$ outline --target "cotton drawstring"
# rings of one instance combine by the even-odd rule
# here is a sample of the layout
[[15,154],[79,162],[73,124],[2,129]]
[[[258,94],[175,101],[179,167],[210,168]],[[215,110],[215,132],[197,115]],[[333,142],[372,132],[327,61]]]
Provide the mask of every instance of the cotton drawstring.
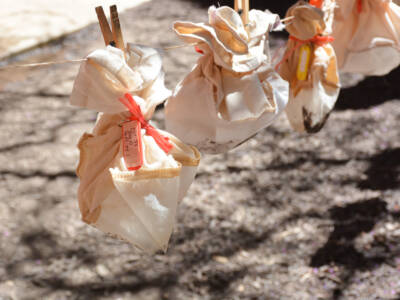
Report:
[[296,41],[296,46],[291,49],[282,59],[275,67],[275,70],[278,71],[281,64],[285,61],[302,45],[308,43],[312,43],[318,46],[322,46],[333,41],[335,39],[331,36],[329,36],[315,35],[315,36],[309,39],[305,40],[300,40],[293,36],[289,36],[289,39],[292,40]]
[[152,126],[146,121],[142,113],[139,105],[135,101],[131,94],[127,93],[123,97],[118,100],[127,107],[131,114],[129,118],[131,120],[140,122],[141,128],[146,129],[146,134],[152,136],[161,149],[167,154],[173,147],[168,138],[163,136]]

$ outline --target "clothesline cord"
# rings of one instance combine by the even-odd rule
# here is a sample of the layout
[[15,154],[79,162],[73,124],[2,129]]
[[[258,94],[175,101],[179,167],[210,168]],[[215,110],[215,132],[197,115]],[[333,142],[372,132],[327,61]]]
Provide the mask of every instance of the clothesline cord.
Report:
[[[86,60],[86,58],[81,59],[66,60],[60,61],[53,61],[37,63],[33,63],[16,65],[8,65],[1,67],[0,65],[0,70],[10,69],[17,68],[23,68],[36,67],[53,65],[71,63],[76,63],[81,62]],[[185,44],[166,47],[161,50],[167,51],[186,47],[195,46],[199,44],[199,42],[194,43],[186,44]]]
[[[0,70],[12,69],[15,68],[25,68],[36,67],[53,65],[70,63],[74,63],[81,62],[86,60],[86,58],[81,59],[66,60],[60,61],[53,61],[37,63],[33,63],[16,65],[12,65],[0,66]],[[162,50],[167,51],[186,47],[195,46],[201,43],[202,42],[196,42],[188,44],[177,45],[161,48]],[[289,21],[295,18],[293,17],[295,16],[291,16],[281,20],[282,23]]]
[[1,67],[0,66],[0,70],[16,68],[25,68],[32,67],[45,66],[59,64],[73,63],[77,62],[81,62],[86,60],[86,58],[82,59],[67,60],[59,61],[53,61],[47,62],[35,63],[16,65],[9,65]]

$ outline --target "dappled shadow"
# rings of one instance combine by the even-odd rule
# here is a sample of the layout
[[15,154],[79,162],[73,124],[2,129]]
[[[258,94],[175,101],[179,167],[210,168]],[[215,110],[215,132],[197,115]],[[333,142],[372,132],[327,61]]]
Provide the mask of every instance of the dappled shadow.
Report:
[[364,109],[381,104],[389,100],[398,99],[400,98],[400,87],[399,83],[400,73],[400,66],[384,76],[374,76],[368,77],[354,86],[346,88],[342,88],[340,92],[339,97],[335,106],[335,110],[356,109]]
[[35,264],[39,262],[46,265],[50,264],[54,260],[63,257],[69,258],[74,257],[79,258],[80,265],[84,265],[93,266],[96,262],[95,253],[92,253],[78,244],[74,247],[69,248],[58,244],[56,237],[50,232],[44,228],[35,228],[30,231],[23,234],[20,238],[20,247],[23,247],[27,249],[27,254],[21,259],[12,261],[6,264],[6,268],[9,278],[17,278],[22,275],[19,274],[20,270],[19,266],[22,264],[31,263]]
[[383,190],[391,189],[400,188],[400,148],[393,149],[387,149],[382,152],[375,155],[370,158],[370,165],[365,173],[368,178],[358,183],[358,187],[362,189]]
[[[94,280],[90,279],[76,283],[71,278],[72,273],[83,266],[95,271],[100,259],[105,260],[87,244],[78,243],[65,245],[56,239],[59,238],[43,227],[32,228],[21,235],[19,241],[19,246],[24,252],[23,257],[12,259],[4,265],[10,280],[24,276],[27,267],[32,268],[43,266],[50,267],[50,273],[32,271],[30,282],[44,291],[43,297],[57,291],[69,291],[71,296],[79,297],[80,300],[126,292],[136,294],[148,289],[157,288],[162,296],[170,289],[178,285],[181,276],[186,273],[196,274],[189,284],[205,290],[212,295],[227,295],[232,292],[230,288],[234,282],[244,277],[248,273],[247,266],[238,266],[232,262],[227,269],[213,260],[214,256],[230,257],[241,250],[248,250],[257,248],[267,241],[274,228],[266,228],[262,230],[252,231],[240,227],[236,228],[229,228],[217,226],[208,227],[208,222],[199,222],[195,227],[182,226],[180,230],[172,236],[171,246],[179,252],[179,262],[165,266],[154,261],[151,266],[158,271],[150,271],[141,264],[133,264],[131,270],[121,266],[120,270],[105,277],[99,277]],[[180,249],[181,244],[193,243],[194,247]],[[57,273],[53,272],[61,266],[58,264],[64,265],[66,269]],[[210,218],[202,212],[205,218]],[[202,273],[197,271],[202,268]]]
[[19,171],[3,170],[5,171],[0,171],[0,177],[3,176],[9,175],[17,177],[21,179],[26,179],[36,177],[41,177],[46,179],[49,181],[54,180],[60,177],[66,177],[75,178],[77,177],[75,172],[73,171],[63,171],[51,173],[47,172],[40,171],[28,172]]
[[154,277],[146,277],[139,271],[134,271],[129,280],[120,281],[121,277],[129,275],[130,274],[115,274],[115,278],[105,281],[87,282],[80,284],[73,284],[61,277],[43,278],[35,280],[35,284],[44,287],[44,286],[52,290],[66,290],[72,292],[75,296],[84,297],[89,297],[81,299],[94,299],[91,297],[109,295],[115,293],[129,292],[133,294],[137,293],[147,288],[156,287],[165,292],[170,287],[177,284],[179,274],[175,272],[164,272],[158,273],[158,275]]
[[56,241],[53,237],[48,231],[42,229],[40,230],[32,231],[23,235],[20,240],[23,245],[27,246],[30,251],[31,255],[31,259],[41,259],[49,255],[57,245]]
[[374,198],[350,204],[344,207],[340,207],[336,206],[330,209],[329,213],[331,218],[334,222],[334,229],[324,246],[316,251],[311,258],[310,266],[315,267],[320,267],[324,265],[336,264],[344,267],[340,280],[340,284],[333,290],[332,299],[341,299],[343,293],[352,281],[352,278],[357,270],[363,271],[373,269],[385,262],[389,263],[399,253],[394,253],[386,243],[382,241],[374,241],[372,244],[372,249],[367,250],[363,253],[355,247],[355,239],[360,235],[371,231],[379,220],[389,214],[386,206],[386,202],[378,198]]
[[[175,248],[183,243],[187,243],[195,239],[202,233],[201,245],[192,250],[188,250],[182,253],[182,261],[171,265],[156,272],[149,272],[145,269],[135,269],[115,273],[110,277],[99,280],[75,284],[61,274],[57,276],[38,276],[32,279],[34,284],[43,288],[47,288],[49,292],[59,290],[69,291],[74,295],[81,297],[94,297],[126,292],[134,294],[150,288],[156,288],[160,290],[162,295],[179,283],[179,277],[188,272],[198,273],[197,269],[208,264],[210,265],[190,283],[198,288],[204,288],[212,295],[227,295],[232,283],[244,277],[248,272],[247,267],[238,267],[233,264],[227,269],[215,267],[214,256],[218,255],[229,257],[243,249],[253,249],[258,247],[269,237],[269,230],[258,233],[251,232],[241,228],[236,229],[228,229],[219,227],[209,228],[204,224],[195,228],[185,228],[174,235],[171,243]],[[36,230],[21,237],[21,244],[29,248],[31,255],[23,260],[25,261],[43,259],[46,264],[61,256],[65,256],[76,251],[81,264],[89,266],[93,268],[97,262],[96,253],[91,253],[84,248],[74,249],[64,248],[57,244],[51,234],[45,230]],[[7,269],[12,276],[18,277],[18,266],[20,262],[16,262],[8,265]]]

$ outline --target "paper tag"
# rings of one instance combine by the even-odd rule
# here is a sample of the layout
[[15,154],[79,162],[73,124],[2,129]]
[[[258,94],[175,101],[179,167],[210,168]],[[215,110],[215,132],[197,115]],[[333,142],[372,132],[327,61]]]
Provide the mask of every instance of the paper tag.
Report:
[[301,46],[299,52],[299,58],[296,75],[298,80],[302,80],[302,81],[307,79],[309,63],[311,54],[311,50],[310,46],[306,44]]
[[142,167],[143,161],[142,147],[141,134],[141,127],[140,122],[136,121],[130,121],[122,124],[122,134],[123,156],[127,167],[129,171],[137,170]]

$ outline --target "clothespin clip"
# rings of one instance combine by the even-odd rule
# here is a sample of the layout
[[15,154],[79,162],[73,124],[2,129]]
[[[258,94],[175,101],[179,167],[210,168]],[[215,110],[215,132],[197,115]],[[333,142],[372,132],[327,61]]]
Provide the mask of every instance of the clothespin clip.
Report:
[[103,9],[101,6],[96,7],[96,12],[100,26],[104,41],[106,45],[111,45],[120,49],[125,52],[125,47],[121,29],[119,18],[116,5],[112,5],[114,6],[110,6],[110,14],[111,18],[112,30],[111,30]]
[[113,35],[110,29],[110,27],[104,12],[103,8],[100,6],[99,6],[95,8],[98,19],[99,24],[100,26],[104,41],[106,46],[110,45],[115,46],[115,42],[113,39]]
[[241,16],[243,24],[244,24],[245,28],[248,26],[248,21],[249,4],[249,0],[234,0],[234,8],[237,13]]
[[234,8],[235,10],[241,17],[244,25],[247,25],[248,23],[249,2],[249,0],[235,0],[234,3]]
[[118,14],[117,7],[116,5],[112,5],[111,7],[110,5],[110,12],[112,27],[112,32],[113,38],[116,44],[116,47],[120,49],[124,52],[125,52],[125,46],[123,38],[122,33],[121,27]]
[[237,13],[238,12],[239,15],[241,15],[243,10],[242,9],[242,0],[234,0],[234,9]]

